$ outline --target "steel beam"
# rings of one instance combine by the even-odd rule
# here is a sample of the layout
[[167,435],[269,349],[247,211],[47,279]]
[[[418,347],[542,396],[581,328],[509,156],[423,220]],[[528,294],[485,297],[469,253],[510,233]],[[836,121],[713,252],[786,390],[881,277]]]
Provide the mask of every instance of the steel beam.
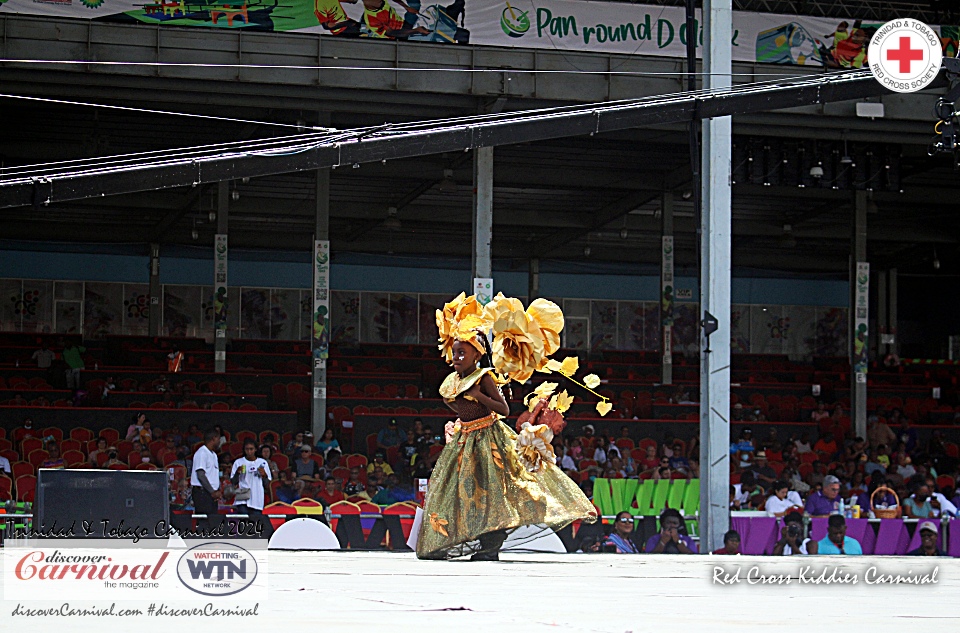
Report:
[[0,170],[0,208],[33,205],[38,206],[62,201],[194,185],[208,182],[269,175],[496,146],[576,136],[594,135],[652,125],[688,122],[701,119],[861,98],[887,93],[867,69],[863,69],[789,81],[748,84],[695,95],[669,95],[644,99],[501,114],[492,114],[410,124],[396,124],[324,134],[305,134],[253,142],[248,141],[197,148],[189,148]]

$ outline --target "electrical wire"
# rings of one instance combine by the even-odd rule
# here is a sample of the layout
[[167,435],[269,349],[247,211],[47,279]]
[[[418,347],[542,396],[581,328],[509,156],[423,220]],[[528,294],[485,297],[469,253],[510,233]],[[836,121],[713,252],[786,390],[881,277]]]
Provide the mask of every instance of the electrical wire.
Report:
[[818,89],[831,82],[863,79],[870,71],[862,69],[791,81],[763,81],[725,88],[712,88],[589,105],[566,106],[506,113],[486,114],[411,123],[402,123],[340,131],[327,130],[323,132],[260,140],[132,154],[94,159],[55,162],[2,170],[0,174],[7,177],[0,184],[13,184],[18,181],[69,175],[73,177],[150,167],[161,167],[194,163],[198,169],[204,159],[226,160],[232,157],[253,156],[284,156],[302,153],[324,146],[338,147],[339,143],[389,138],[444,131],[451,127],[468,130],[474,126],[494,124],[513,124],[564,116],[573,113],[596,118],[599,127],[600,115],[615,115],[619,110],[636,107],[652,101],[668,106],[671,101],[747,94],[768,89],[772,86],[801,87],[807,84]]
[[[0,94],[0,98],[14,99],[57,104],[62,105],[70,105],[127,111],[141,113],[188,117],[236,123],[253,124],[267,126],[273,126],[297,129],[304,129],[305,126],[234,118],[181,112],[174,112],[125,106],[102,104],[95,104],[68,100],[8,94]],[[315,129],[327,129],[325,128],[311,128]]]

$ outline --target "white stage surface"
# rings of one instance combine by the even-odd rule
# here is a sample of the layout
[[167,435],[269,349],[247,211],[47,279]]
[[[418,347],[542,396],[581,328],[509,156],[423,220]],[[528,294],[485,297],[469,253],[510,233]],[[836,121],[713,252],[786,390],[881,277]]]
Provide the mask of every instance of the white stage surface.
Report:
[[[269,552],[269,598],[260,602],[258,616],[217,618],[183,618],[155,617],[112,618],[10,617],[17,604],[4,599],[0,631],[113,631],[135,623],[137,633],[177,630],[172,626],[189,626],[193,631],[221,630],[226,621],[252,631],[310,630],[335,631],[452,631],[485,632],[588,631],[633,632],[676,629],[713,631],[792,630],[805,632],[889,630],[954,630],[957,624],[956,598],[960,583],[960,560],[907,557],[754,557],[585,554],[502,554],[501,562],[418,561],[412,553],[374,552]],[[931,584],[870,584],[871,571],[915,577],[936,572]],[[782,585],[749,584],[746,577],[753,567],[767,577],[779,574],[791,577],[791,583]],[[809,567],[806,577],[813,580],[823,571],[836,578],[856,576],[856,584],[800,583],[802,568]],[[730,573],[740,568],[739,584],[718,585],[713,578],[721,565]],[[63,601],[47,600],[30,601],[29,608],[56,607]],[[121,602],[116,606],[145,608],[145,603]],[[231,604],[248,606],[239,594]],[[85,606],[89,601],[72,600],[72,606]]]

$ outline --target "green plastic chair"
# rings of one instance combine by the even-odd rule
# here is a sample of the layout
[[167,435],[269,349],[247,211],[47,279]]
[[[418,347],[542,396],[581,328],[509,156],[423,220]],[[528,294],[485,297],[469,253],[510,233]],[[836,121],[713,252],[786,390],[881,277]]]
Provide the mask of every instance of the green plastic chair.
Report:
[[678,480],[673,480],[667,501],[669,507],[678,510],[682,510],[682,504],[687,485],[688,484],[687,480]]
[[671,480],[666,480],[662,479],[654,482],[655,483],[652,503],[653,515],[658,516],[665,507],[667,502],[671,486]]
[[594,480],[593,495],[593,501],[600,511],[601,515],[613,515],[617,513],[614,509],[614,504],[611,492],[610,480],[603,478],[598,478]]
[[626,479],[611,479],[610,483],[612,490],[612,501],[616,509],[614,514],[631,508],[636,494],[636,490],[639,483],[638,480]]
[[682,499],[681,509],[684,515],[693,515],[698,513],[700,505],[700,490],[699,479],[693,479],[689,481]]
[[655,482],[652,480],[644,480],[639,482],[635,495],[637,508],[630,508],[635,516],[654,516],[655,514],[651,507]]

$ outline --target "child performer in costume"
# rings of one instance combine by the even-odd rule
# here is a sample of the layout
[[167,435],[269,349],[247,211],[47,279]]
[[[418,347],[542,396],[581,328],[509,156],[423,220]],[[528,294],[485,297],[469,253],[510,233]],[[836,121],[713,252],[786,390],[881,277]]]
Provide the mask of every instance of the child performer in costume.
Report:
[[[500,420],[510,412],[499,386],[511,379],[526,381],[535,370],[548,371],[549,355],[558,349],[563,320],[559,307],[545,300],[537,300],[525,312],[520,301],[499,296],[485,308],[473,298],[462,294],[437,313],[441,352],[455,370],[441,385],[440,394],[459,418],[445,426],[447,443],[438,460],[430,480],[416,555],[423,559],[440,559],[471,555],[471,560],[498,560],[499,549],[510,532],[524,525],[556,530],[577,520],[596,521],[597,511],[575,483],[554,464],[549,426],[524,423],[521,437]],[[493,343],[487,344],[487,332],[492,331]]]

